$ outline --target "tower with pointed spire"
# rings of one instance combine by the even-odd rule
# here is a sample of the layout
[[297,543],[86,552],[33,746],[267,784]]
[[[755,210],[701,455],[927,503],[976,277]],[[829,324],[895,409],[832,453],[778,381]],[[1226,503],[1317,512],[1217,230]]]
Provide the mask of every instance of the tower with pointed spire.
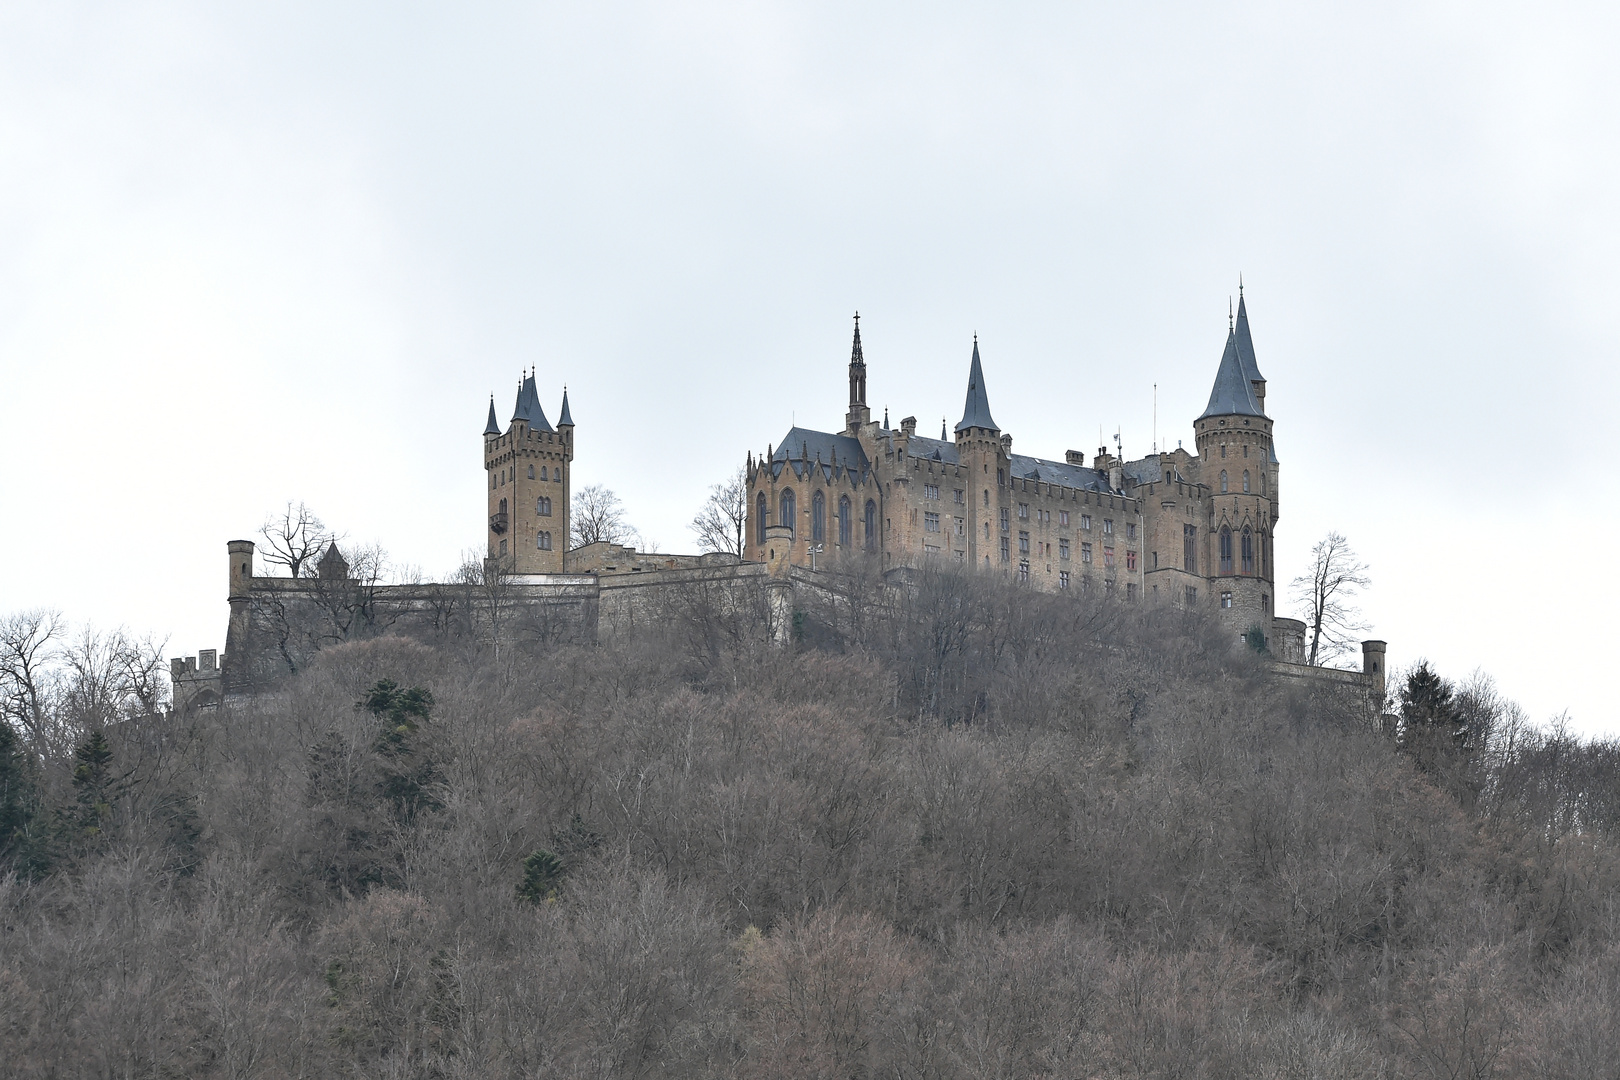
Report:
[[851,358],[849,365],[849,405],[846,417],[846,434],[857,435],[863,426],[870,422],[870,410],[866,402],[866,368],[860,334],[860,317],[857,311],[854,317],[854,328]]
[[503,574],[562,574],[570,535],[571,464],[574,452],[574,427],[566,389],[563,394],[558,425],[554,428],[546,417],[537,392],[535,372],[531,370],[520,377],[513,414],[504,431],[500,428],[492,396],[483,437],[488,500],[488,566]]

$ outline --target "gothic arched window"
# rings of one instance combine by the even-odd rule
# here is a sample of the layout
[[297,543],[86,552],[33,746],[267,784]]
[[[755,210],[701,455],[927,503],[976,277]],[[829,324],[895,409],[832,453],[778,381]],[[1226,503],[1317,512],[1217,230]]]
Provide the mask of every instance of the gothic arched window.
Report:
[[1263,495],[1268,493],[1268,475],[1263,469],[1260,473],[1260,490]]
[[1220,493],[1228,493],[1228,476],[1225,470],[1222,470],[1219,477]]
[[1243,475],[1243,493],[1250,493],[1251,489],[1251,479],[1249,470],[1244,470]]
[[552,501],[550,497],[539,497],[537,500],[537,516],[551,516],[552,512]]
[[796,535],[796,501],[794,491],[790,489],[785,489],[781,493],[779,501],[779,524],[786,525],[790,530],[790,539]]
[[852,543],[852,517],[850,501],[847,496],[841,496],[838,505],[837,513],[838,519],[838,544],[847,547]]
[[535,468],[532,464],[528,466],[528,474],[527,478],[531,480],[535,479]]
[[766,542],[767,534],[766,534],[768,510],[768,502],[765,494],[761,492],[757,495],[755,516],[756,520],[756,542],[762,544]]
[[1242,572],[1246,574],[1253,574],[1255,569],[1254,544],[1252,532],[1249,526],[1245,526],[1242,531],[1241,544]]
[[818,544],[825,540],[825,500],[823,492],[819,490],[813,492],[811,512],[812,521],[811,526],[811,542]]
[[878,547],[878,536],[876,520],[876,514],[877,510],[875,501],[869,499],[866,503],[864,512],[865,544],[866,551],[875,552]]
[[1219,551],[1220,573],[1227,576],[1233,572],[1233,551],[1232,536],[1230,528],[1222,525],[1219,535]]
[[537,549],[548,551],[553,550],[551,533],[548,531],[540,531],[537,535]]

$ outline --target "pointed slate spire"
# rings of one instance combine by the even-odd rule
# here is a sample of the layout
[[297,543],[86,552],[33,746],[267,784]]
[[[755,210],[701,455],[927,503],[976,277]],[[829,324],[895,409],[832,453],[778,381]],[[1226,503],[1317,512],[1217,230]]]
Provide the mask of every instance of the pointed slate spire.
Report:
[[520,378],[514,410],[511,421],[528,420],[528,415],[525,379]]
[[1237,310],[1235,328],[1238,357],[1245,377],[1252,382],[1265,382],[1257,366],[1241,284]]
[[487,436],[492,435],[500,435],[501,431],[498,425],[496,413],[493,402],[493,394],[490,399],[487,422],[483,434]]
[[1238,354],[1235,330],[1230,330],[1207,408],[1199,419],[1216,416],[1236,415],[1259,416],[1264,415],[1254,397],[1250,382],[1245,376]]
[[530,374],[525,378],[522,390],[525,412],[525,418],[532,430],[547,432],[554,431],[545,415],[537,393],[535,376],[532,370]]
[[963,417],[954,430],[959,433],[970,428],[979,428],[995,431],[1000,431],[991,415],[988,404],[976,334],[975,336],[971,366]]
[[568,395],[566,386],[565,385],[562,401],[560,417],[558,423],[558,427],[568,426],[570,427],[575,426],[571,416]]

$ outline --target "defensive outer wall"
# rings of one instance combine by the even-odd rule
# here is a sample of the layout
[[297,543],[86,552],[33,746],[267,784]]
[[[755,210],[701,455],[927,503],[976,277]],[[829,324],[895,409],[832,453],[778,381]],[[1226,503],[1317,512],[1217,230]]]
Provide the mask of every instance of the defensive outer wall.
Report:
[[[683,556],[641,553],[615,545],[595,544],[568,554],[578,573],[491,575],[487,581],[382,585],[354,577],[340,559],[323,560],[318,576],[293,578],[253,574],[254,543],[234,540],[228,544],[230,615],[223,657],[210,650],[170,661],[176,710],[212,707],[226,699],[269,690],[307,664],[320,648],[390,632],[429,641],[498,627],[501,638],[515,644],[608,640],[683,619],[692,635],[725,634],[744,626],[784,646],[792,640],[797,613],[850,611],[855,602],[848,577],[791,564],[787,544],[768,546],[766,562],[745,562],[726,554]],[[1279,679],[1325,685],[1366,703],[1374,720],[1380,719],[1385,695],[1385,642],[1365,641],[1361,672],[1304,665],[1304,623],[1279,619],[1269,666]],[[905,586],[909,570],[887,574],[878,604]]]

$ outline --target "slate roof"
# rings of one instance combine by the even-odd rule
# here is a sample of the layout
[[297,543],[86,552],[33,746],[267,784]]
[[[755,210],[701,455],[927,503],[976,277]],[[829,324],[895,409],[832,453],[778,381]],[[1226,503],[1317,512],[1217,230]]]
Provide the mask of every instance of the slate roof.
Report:
[[1000,431],[992,417],[989,409],[976,336],[975,339],[963,416],[955,430],[959,432],[972,427]]
[[1246,309],[1246,305],[1240,291],[1235,330],[1238,358],[1245,377],[1252,382],[1263,382],[1264,378],[1259,371],[1255,356]]
[[785,469],[791,469],[796,476],[802,477],[819,462],[825,478],[829,481],[847,472],[856,483],[862,482],[869,472],[869,463],[858,439],[848,435],[827,433],[793,426],[774,451],[771,458],[773,476],[780,476]]
[[571,416],[567,391],[565,386],[562,402],[560,417],[558,422],[558,426],[575,426]]
[[1013,454],[1010,459],[1009,473],[1012,478],[1023,479],[1032,479],[1085,491],[1109,493],[1108,476],[1094,468],[1047,460],[1025,455]]
[[499,427],[493,401],[493,395],[491,395],[487,421],[483,434],[487,436],[490,435],[501,435],[501,430]]
[[1260,417],[1264,416],[1253,395],[1249,378],[1245,375],[1238,353],[1235,331],[1230,330],[1207,408],[1199,419],[1216,416],[1243,415]]
[[526,421],[531,429],[541,431],[550,432],[554,430],[546,418],[539,400],[533,373],[525,376],[520,386],[512,420],[516,421],[520,419]]

